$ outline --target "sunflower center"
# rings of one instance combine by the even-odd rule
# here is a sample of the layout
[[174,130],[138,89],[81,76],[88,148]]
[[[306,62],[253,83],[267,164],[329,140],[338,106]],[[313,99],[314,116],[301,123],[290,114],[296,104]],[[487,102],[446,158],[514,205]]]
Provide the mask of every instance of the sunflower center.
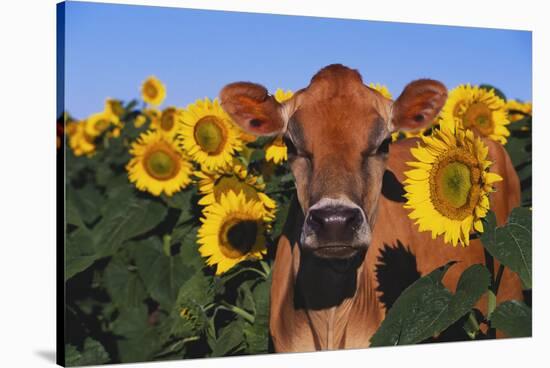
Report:
[[194,136],[196,141],[205,152],[212,155],[219,154],[222,150],[226,141],[225,128],[222,123],[216,116],[205,116],[198,121],[194,129]]
[[151,98],[155,98],[157,96],[158,92],[157,88],[150,83],[147,83],[144,87],[144,92],[147,96]]
[[177,173],[179,168],[177,161],[173,156],[173,154],[163,150],[157,150],[152,152],[145,157],[145,168],[148,174],[153,177],[159,180],[167,180],[173,178]]
[[167,132],[171,131],[174,126],[175,122],[175,111],[171,110],[165,112],[162,116],[160,125],[162,130],[167,131]]
[[442,157],[438,162],[434,163],[434,167],[430,173],[430,188],[431,198],[435,208],[443,215],[454,220],[461,220],[472,214],[479,200],[480,192],[479,180],[480,182],[481,172],[475,158],[469,153],[463,150],[457,149]]
[[466,204],[470,190],[472,185],[470,179],[470,170],[468,166],[460,162],[453,162],[440,169],[440,172],[437,179],[439,180],[438,187],[442,193],[442,196],[446,198],[448,203],[455,208],[459,208]]
[[242,182],[237,177],[233,176],[222,176],[216,183],[214,187],[214,196],[217,201],[219,201],[221,197],[221,194],[226,193],[230,190],[237,192],[242,191],[247,199],[259,199],[256,190],[252,186]]
[[492,112],[486,104],[479,102],[473,104],[468,108],[464,114],[463,119],[464,125],[467,129],[471,127],[475,129],[483,135],[490,135],[493,131],[494,125],[492,119]]
[[250,252],[255,244],[258,232],[258,223],[253,220],[242,220],[236,219],[225,224],[220,234],[222,238],[219,243],[221,252],[228,258],[239,258]]

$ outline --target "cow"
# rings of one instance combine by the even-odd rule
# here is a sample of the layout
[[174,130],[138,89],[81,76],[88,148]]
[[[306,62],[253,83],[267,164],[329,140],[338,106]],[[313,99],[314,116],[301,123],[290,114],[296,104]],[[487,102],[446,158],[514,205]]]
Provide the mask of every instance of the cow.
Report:
[[[455,290],[459,276],[470,265],[485,262],[483,247],[479,240],[473,240],[468,248],[454,247],[443,243],[442,238],[432,239],[430,232],[419,232],[403,207],[403,181],[408,161],[414,161],[409,150],[417,145],[418,139],[404,139],[391,144],[391,133],[401,130],[413,130],[430,126],[446,101],[447,91],[443,84],[435,80],[421,79],[409,83],[394,102],[363,83],[360,72],[335,63],[322,69],[312,78],[308,86],[296,92],[290,100],[280,103],[261,85],[247,82],[230,83],[220,91],[221,106],[241,128],[258,136],[283,136],[287,147],[289,164],[295,180],[297,198],[291,205],[292,221],[287,221],[277,246],[273,268],[270,307],[270,331],[275,352],[299,352],[319,350],[368,347],[370,339],[380,325],[392,301],[390,292],[384,293],[384,282],[390,286],[404,276],[400,272],[407,268],[419,277],[452,260],[457,261],[445,275],[442,283],[451,290]],[[508,155],[500,144],[485,139],[493,165],[491,170],[500,174],[504,180],[496,184],[496,192],[491,194],[490,202],[500,224],[504,223],[512,208],[518,206],[520,199],[519,180]],[[506,268],[496,300],[522,299],[521,285],[518,277]],[[414,263],[406,268],[403,263],[387,264],[389,255],[401,253]],[[487,302],[485,295],[476,306],[485,314]]]

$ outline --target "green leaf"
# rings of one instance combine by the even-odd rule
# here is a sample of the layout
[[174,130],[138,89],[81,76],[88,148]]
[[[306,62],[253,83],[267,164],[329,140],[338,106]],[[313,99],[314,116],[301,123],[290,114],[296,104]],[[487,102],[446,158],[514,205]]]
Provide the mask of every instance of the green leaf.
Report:
[[73,225],[77,227],[85,227],[85,226],[82,220],[78,209],[75,205],[73,201],[66,201],[65,206],[65,213],[66,223],[69,224]]
[[119,316],[113,323],[112,328],[114,333],[120,337],[117,340],[118,351],[122,363],[145,361],[151,360],[160,347],[160,342],[157,330],[148,323],[149,318],[146,305],[142,305],[132,308],[121,310]]
[[125,201],[121,203],[117,201],[109,201],[103,209],[104,216],[94,229],[95,239],[95,247],[99,257],[111,255],[126,241],[132,238],[145,233],[152,229],[163,220],[166,214],[166,209],[161,203],[151,201],[134,199],[130,201]]
[[514,301],[507,301],[497,306],[491,316],[491,326],[503,332],[510,337],[528,337],[532,336],[532,313],[530,308],[522,302],[513,300]]
[[97,255],[94,246],[92,233],[85,227],[81,227],[67,236],[65,255],[65,280],[67,280],[91,266],[97,259]]
[[518,274],[523,283],[526,288],[532,288],[532,237],[531,233],[532,221],[532,212],[528,208],[518,207],[513,210],[508,220],[508,223],[501,227],[497,227],[496,222],[496,218],[493,212],[489,213],[486,218],[485,230],[481,237],[481,240],[484,246],[491,255],[500,262]]
[[190,215],[192,206],[191,207],[192,202],[192,198],[197,195],[197,190],[196,186],[191,186],[185,190],[176,193],[171,196],[162,195],[161,197],[164,202],[171,207],[176,208],[182,210],[183,215]]
[[162,244],[158,238],[149,238],[138,243],[136,251],[136,263],[139,274],[144,282],[146,288],[151,297],[160,303],[165,310],[171,310],[181,287],[183,283],[193,276],[196,271],[195,267],[186,264],[181,254],[174,256],[167,256],[163,251]]
[[459,280],[456,291],[449,305],[449,313],[452,318],[458,319],[463,315],[472,309],[472,308],[483,294],[487,291],[490,284],[491,277],[489,272],[486,267],[479,264],[474,264],[464,271]]
[[527,117],[508,126],[510,130],[511,134],[506,145],[504,146],[510,157],[520,180],[521,186],[522,206],[530,206],[532,202],[532,117]]
[[257,162],[263,161],[265,158],[265,150],[261,149],[255,149],[252,153],[250,157],[250,162],[251,164]]
[[[88,224],[93,223],[100,215],[100,207],[104,200],[104,198],[94,186],[90,184],[88,184],[78,190],[68,184],[66,195],[66,201],[71,204],[67,207],[71,207],[68,216],[77,212],[81,220]],[[68,218],[69,224],[72,219]]]
[[102,345],[98,342],[89,337],[84,340],[84,346],[82,351],[78,351],[76,347],[72,345],[67,345],[65,350],[65,366],[75,366],[98,365],[107,363],[110,361],[110,357]]
[[243,336],[244,321],[240,318],[239,317],[220,330],[218,336],[215,341],[211,347],[212,351],[211,356],[216,357],[226,356],[233,353],[239,351],[242,347],[244,341]]
[[247,353],[253,354],[268,353],[269,335],[269,309],[270,297],[271,277],[270,275],[269,279],[256,285],[253,291],[252,297],[255,303],[255,318],[253,324],[246,323],[244,329],[245,338],[248,346]]
[[401,345],[418,343],[440,333],[469,312],[482,295],[488,288],[490,280],[489,272],[482,265],[474,265],[465,270],[459,281],[456,294],[454,295],[444,287],[441,281],[447,269],[454,263],[450,263],[419,279],[405,290],[393,305],[379,329],[371,339],[371,346]]
[[120,257],[113,257],[104,272],[104,280],[105,286],[116,306],[120,308],[132,308],[141,305],[147,296],[144,285],[137,272],[134,266],[128,264]]

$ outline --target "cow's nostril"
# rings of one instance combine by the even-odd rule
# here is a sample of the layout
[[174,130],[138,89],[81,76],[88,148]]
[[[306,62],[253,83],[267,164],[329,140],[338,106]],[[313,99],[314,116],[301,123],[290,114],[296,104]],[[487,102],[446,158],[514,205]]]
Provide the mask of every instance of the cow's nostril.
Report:
[[306,221],[309,226],[313,231],[318,232],[323,226],[326,218],[324,216],[323,212],[320,210],[311,210],[308,216]]
[[360,210],[356,208],[352,208],[347,215],[346,220],[346,224],[347,226],[352,228],[355,230],[362,224],[363,220],[362,215]]

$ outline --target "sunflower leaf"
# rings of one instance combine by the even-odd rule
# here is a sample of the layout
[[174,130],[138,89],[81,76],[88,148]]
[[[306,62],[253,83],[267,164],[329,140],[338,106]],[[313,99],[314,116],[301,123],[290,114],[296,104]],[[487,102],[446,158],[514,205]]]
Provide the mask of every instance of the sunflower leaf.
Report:
[[93,243],[93,234],[85,227],[81,227],[76,230],[67,236],[66,240],[65,257],[65,280],[67,280],[91,266],[98,258]]
[[115,305],[119,308],[135,307],[142,304],[147,295],[142,281],[134,267],[123,261],[122,257],[115,256],[109,263],[103,275],[105,287]]
[[513,300],[511,301],[507,301],[497,306],[491,316],[491,326],[500,330],[510,337],[528,337],[532,336],[532,316],[531,309],[522,302]]
[[146,305],[142,304],[136,307],[121,310],[117,319],[113,322],[112,327],[113,332],[120,337],[117,340],[117,346],[121,361],[126,362],[135,362],[151,360],[160,347],[160,342],[158,330],[149,323],[149,317]]
[[74,366],[97,365],[108,363],[110,361],[110,357],[101,343],[89,337],[85,339],[82,351],[79,351],[74,345],[67,345],[65,349],[65,366]]
[[482,295],[488,290],[490,275],[486,268],[480,265],[473,265],[464,271],[458,283],[457,290],[454,295],[444,287],[441,281],[447,270],[455,262],[452,262],[419,279],[407,288],[394,303],[380,327],[371,339],[371,346],[401,345],[418,343],[442,332],[470,311]]
[[167,256],[163,251],[161,241],[157,238],[149,238],[138,243],[136,251],[136,263],[139,275],[143,281],[148,292],[152,298],[159,302],[165,310],[170,311],[174,304],[181,286],[197,272],[197,268],[193,265],[187,264],[186,260],[183,256],[187,253],[180,252],[177,256]]
[[253,354],[268,353],[269,335],[269,307],[270,297],[271,275],[266,281],[258,283],[254,288],[252,293],[252,297],[255,304],[254,306],[255,316],[253,324],[246,323],[244,329],[245,338],[248,346],[247,353]]
[[531,238],[532,216],[532,212],[528,208],[518,207],[513,210],[508,220],[508,223],[501,227],[497,226],[495,214],[491,211],[486,218],[485,230],[481,237],[481,241],[489,253],[502,264],[508,267],[514,272],[518,274],[523,283],[526,288],[531,288],[532,284],[532,242]]
[[121,203],[117,201],[109,201],[102,211],[104,215],[100,222],[95,226],[93,231],[96,236],[94,240],[94,245],[98,254],[98,258],[113,254],[125,241],[147,232],[152,229],[163,220],[166,214],[166,207],[160,203],[151,201],[134,199]]
[[211,356],[214,357],[226,356],[240,351],[243,347],[244,340],[243,335],[244,322],[242,318],[238,317],[226,326],[220,330],[216,338],[211,346],[212,351]]

